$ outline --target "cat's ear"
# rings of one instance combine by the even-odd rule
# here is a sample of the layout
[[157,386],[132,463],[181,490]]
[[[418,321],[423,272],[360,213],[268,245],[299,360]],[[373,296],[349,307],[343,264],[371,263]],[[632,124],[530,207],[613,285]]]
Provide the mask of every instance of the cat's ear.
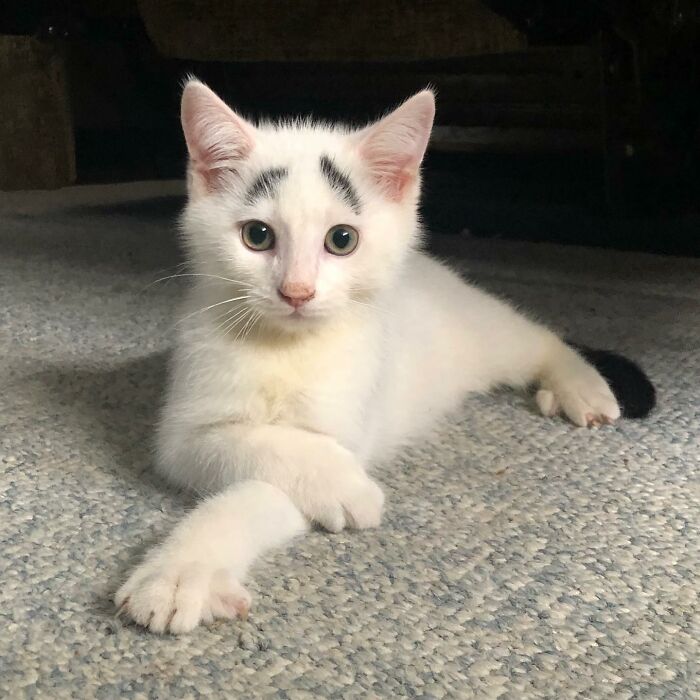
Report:
[[181,122],[190,158],[190,194],[197,194],[214,191],[224,182],[226,174],[236,170],[242,161],[247,158],[253,147],[255,136],[255,127],[240,117],[232,110],[207,86],[195,79],[189,79],[184,88],[181,103]]
[[359,148],[361,156],[367,164],[376,182],[388,198],[395,201],[400,201],[407,190],[408,186],[415,181],[428,143],[435,113],[435,101],[433,92],[426,89],[411,97],[395,110],[382,119],[359,132]]

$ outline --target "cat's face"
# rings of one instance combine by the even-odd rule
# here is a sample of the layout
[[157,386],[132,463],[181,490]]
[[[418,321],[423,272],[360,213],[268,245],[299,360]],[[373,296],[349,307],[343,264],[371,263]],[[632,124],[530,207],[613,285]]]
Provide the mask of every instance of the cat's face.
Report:
[[392,283],[406,254],[418,241],[417,207],[419,192],[419,168],[428,140],[434,114],[434,99],[431,91],[420,92],[385,118],[359,132],[304,123],[254,126],[230,110],[210,89],[195,80],[186,85],[182,102],[182,121],[190,156],[189,175],[189,203],[183,220],[186,244],[198,270],[231,280],[231,288],[244,298],[239,301],[266,321],[286,329],[300,328],[370,304],[375,295]]

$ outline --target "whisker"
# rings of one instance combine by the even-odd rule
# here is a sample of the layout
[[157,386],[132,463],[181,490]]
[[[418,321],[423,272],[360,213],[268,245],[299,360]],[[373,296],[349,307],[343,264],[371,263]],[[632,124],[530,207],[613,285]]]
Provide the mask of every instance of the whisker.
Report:
[[245,321],[252,312],[252,310],[248,307],[247,307],[237,314],[228,322],[226,326],[221,333],[222,337],[227,337],[234,329],[239,328],[241,324],[245,322]]
[[242,338],[241,339],[242,342],[248,337],[249,337],[259,319],[261,318],[263,314],[261,311],[257,311],[255,315],[251,319],[248,326],[247,324]]
[[244,307],[242,310],[238,310],[233,316],[228,318],[221,324],[216,328],[214,332],[218,331],[220,329],[224,326],[226,326],[222,333],[224,337],[240,322],[246,317],[250,309],[248,307]]
[[251,312],[250,316],[243,327],[239,331],[235,338],[234,337],[234,342],[238,341],[239,339],[244,340],[246,332],[251,322],[255,317],[255,310],[251,308]]
[[172,279],[183,277],[205,277],[225,281],[248,289],[252,289],[253,285],[248,283],[217,275],[202,273],[178,273],[160,278],[148,284],[142,291],[144,291],[157,284]]
[[201,309],[199,309],[186,315],[174,324],[174,327],[176,327],[191,317],[197,314],[206,312],[211,309],[221,305],[231,303],[242,300],[251,298],[250,295],[245,295],[237,297],[228,299],[210,305]]
[[238,341],[244,333],[247,326],[254,314],[253,309],[249,309],[250,313],[245,316],[241,321],[242,325],[235,337],[234,342]]
[[354,299],[350,299],[351,303],[364,307],[377,312],[381,314],[391,315],[387,309],[377,306],[364,302],[359,301]]
[[211,320],[216,321],[222,318],[227,317],[224,322],[225,324],[229,318],[234,314],[241,310],[239,306],[235,306],[234,308],[228,309],[221,313],[217,315]]

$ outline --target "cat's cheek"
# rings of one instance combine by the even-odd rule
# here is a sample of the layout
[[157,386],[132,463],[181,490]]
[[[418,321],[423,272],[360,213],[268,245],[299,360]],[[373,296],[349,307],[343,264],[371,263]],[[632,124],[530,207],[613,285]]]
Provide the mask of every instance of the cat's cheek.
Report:
[[331,262],[327,265],[321,265],[320,273],[317,279],[316,286],[316,295],[312,304],[317,308],[332,309],[334,313],[350,304],[353,277],[349,270],[340,270]]
[[270,290],[277,289],[275,281],[279,274],[279,266],[275,253],[271,251],[262,251],[258,252],[247,250],[242,244],[230,247],[231,252],[228,257],[229,265],[227,276],[247,286],[254,292],[261,293],[265,296],[269,296]]

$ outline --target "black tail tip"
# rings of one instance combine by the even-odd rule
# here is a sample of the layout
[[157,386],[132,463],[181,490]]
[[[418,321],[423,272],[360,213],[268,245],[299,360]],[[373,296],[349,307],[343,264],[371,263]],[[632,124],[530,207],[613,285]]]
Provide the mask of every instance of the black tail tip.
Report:
[[656,406],[656,390],[646,373],[633,361],[610,351],[593,349],[573,343],[568,343],[574,348],[590,363],[594,366],[607,381],[620,406],[623,417],[628,418],[639,419],[647,417]]

